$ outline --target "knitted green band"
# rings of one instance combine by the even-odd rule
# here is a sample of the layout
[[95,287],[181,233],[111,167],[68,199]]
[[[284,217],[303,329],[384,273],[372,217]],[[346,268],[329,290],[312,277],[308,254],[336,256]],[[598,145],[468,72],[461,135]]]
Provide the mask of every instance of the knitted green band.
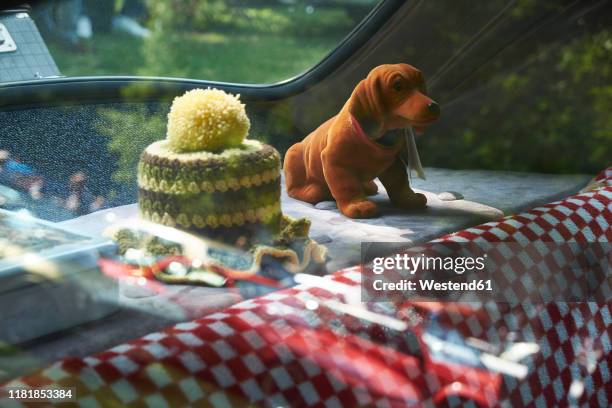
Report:
[[245,188],[235,191],[217,192],[206,194],[201,193],[177,195],[150,191],[142,189],[139,190],[139,201],[141,210],[153,211],[162,213],[166,212],[174,216],[181,213],[190,214],[216,214],[231,213],[253,209],[277,203],[280,201],[280,186],[278,182],[269,182],[257,188]]
[[180,213],[175,215],[165,212],[151,211],[141,208],[141,216],[147,220],[173,227],[177,226],[188,229],[199,229],[208,228],[213,229],[227,227],[242,226],[255,223],[260,223],[273,227],[273,232],[279,228],[274,224],[280,223],[281,212],[280,203],[269,205],[242,211],[212,214],[194,214]]

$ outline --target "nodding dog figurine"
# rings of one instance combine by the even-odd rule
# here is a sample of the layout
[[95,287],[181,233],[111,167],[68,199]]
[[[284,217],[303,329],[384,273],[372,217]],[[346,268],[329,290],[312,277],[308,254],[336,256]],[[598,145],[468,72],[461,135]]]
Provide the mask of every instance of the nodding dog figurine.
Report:
[[414,140],[408,137],[401,137],[401,129],[412,127],[418,133],[422,133],[428,125],[438,119],[440,112],[439,105],[427,96],[423,77],[420,71],[408,64],[380,65],[372,70],[364,80],[360,81],[339,113],[324,123],[302,141],[293,145],[287,152],[284,161],[285,179],[289,196],[313,204],[334,198],[341,212],[351,218],[373,218],[377,212],[376,204],[365,197],[376,193],[378,188],[373,179],[379,178],[386,190],[393,205],[407,209],[423,208],[426,204],[425,195],[414,192],[410,187],[406,167],[412,157],[412,166],[417,166],[417,171],[422,174]]

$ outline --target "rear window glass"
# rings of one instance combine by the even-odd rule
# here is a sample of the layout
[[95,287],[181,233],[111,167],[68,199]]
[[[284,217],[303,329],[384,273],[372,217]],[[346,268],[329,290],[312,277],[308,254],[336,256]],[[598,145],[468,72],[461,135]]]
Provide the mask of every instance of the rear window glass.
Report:
[[312,1],[294,0],[262,0],[258,1],[202,0],[169,1],[161,0],[76,0],[54,1],[45,0],[34,4],[32,16],[40,30],[63,76],[123,75],[181,77],[241,83],[272,83],[298,75],[313,66],[337,46],[342,39],[375,7],[379,0]]

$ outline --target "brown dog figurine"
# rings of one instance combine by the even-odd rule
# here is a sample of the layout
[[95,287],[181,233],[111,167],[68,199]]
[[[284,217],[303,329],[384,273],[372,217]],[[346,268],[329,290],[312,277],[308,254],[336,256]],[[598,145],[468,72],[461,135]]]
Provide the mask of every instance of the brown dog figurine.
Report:
[[341,212],[350,218],[368,218],[376,215],[376,205],[365,197],[377,193],[377,187],[373,180],[379,178],[386,190],[392,203],[399,207],[409,209],[425,207],[426,199],[424,195],[416,193],[410,188],[404,156],[407,152],[406,139],[397,135],[397,130],[411,126],[419,133],[439,117],[439,105],[425,94],[424,80],[420,71],[408,64],[380,65],[372,70],[364,80],[360,81],[347,102],[338,114],[325,122],[302,141],[294,145],[288,150],[284,160],[284,167],[288,196],[313,204],[334,198]]

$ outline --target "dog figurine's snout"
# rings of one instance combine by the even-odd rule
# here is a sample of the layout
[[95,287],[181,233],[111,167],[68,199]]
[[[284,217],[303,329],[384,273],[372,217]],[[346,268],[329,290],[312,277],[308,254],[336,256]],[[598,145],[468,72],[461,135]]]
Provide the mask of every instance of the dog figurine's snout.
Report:
[[440,108],[439,104],[434,101],[431,101],[427,106],[428,109],[430,113],[436,116],[436,117],[440,115]]

